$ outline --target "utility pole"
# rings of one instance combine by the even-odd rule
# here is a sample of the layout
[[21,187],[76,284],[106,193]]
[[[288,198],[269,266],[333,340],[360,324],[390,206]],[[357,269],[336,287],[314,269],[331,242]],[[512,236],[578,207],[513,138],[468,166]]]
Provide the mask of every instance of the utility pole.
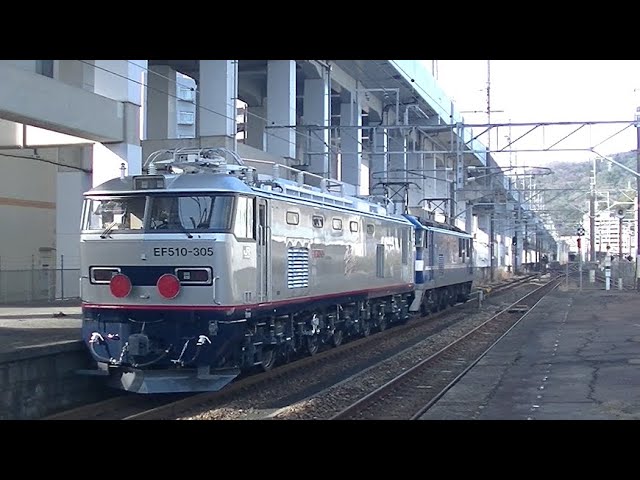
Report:
[[[489,126],[491,123],[491,113],[490,92],[491,75],[490,72],[490,60],[487,60],[487,122]],[[491,128],[489,127],[487,131],[487,143],[488,149],[490,152],[491,148],[490,135]]]
[[593,175],[591,179],[590,192],[590,262],[596,262],[595,241],[595,198],[596,176],[596,156],[593,159]]
[[619,217],[619,239],[618,237],[619,245],[619,259],[621,262],[623,258],[622,241],[622,235],[623,217],[621,214]]
[[637,207],[636,219],[638,223],[636,226],[637,241],[636,248],[636,290],[640,290],[640,282],[637,280],[640,273],[640,267],[639,263],[640,259],[640,106],[636,107],[636,116],[635,114],[637,137],[637,145],[636,156],[637,162],[636,171],[639,175],[636,175],[636,180],[637,184],[636,189],[636,209]]
[[495,244],[494,221],[494,211],[492,210],[490,217],[490,258],[490,279],[493,283],[495,277],[494,276],[495,262],[494,258],[495,254]]

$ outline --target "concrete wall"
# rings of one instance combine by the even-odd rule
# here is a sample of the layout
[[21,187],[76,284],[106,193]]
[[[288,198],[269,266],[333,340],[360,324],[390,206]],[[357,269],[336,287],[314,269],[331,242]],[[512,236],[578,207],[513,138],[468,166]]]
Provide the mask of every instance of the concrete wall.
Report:
[[[56,191],[56,177],[57,167],[48,163],[32,160],[10,157],[2,154],[28,155],[26,152],[14,151],[0,151],[0,167],[5,174],[0,175],[0,257],[0,270],[32,268],[32,255],[35,262],[39,262],[40,248],[55,248],[55,235],[56,217],[55,213]],[[53,159],[53,154],[42,153],[43,157]]]
[[56,236],[57,258],[64,254],[64,268],[79,268],[79,262],[80,224],[83,201],[82,193],[91,188],[91,175],[77,170],[57,173],[57,197],[56,208],[58,212],[56,216]]
[[0,77],[2,81],[0,92],[0,118],[50,129],[96,141],[122,141],[124,137],[123,107],[121,103],[106,97],[20,68],[5,61],[0,61]]
[[22,420],[37,419],[90,402],[98,401],[113,393],[100,383],[100,378],[77,375],[75,370],[91,367],[90,359],[81,342],[71,341],[52,345],[14,352],[0,354],[0,420]]
[[[33,150],[12,151],[0,150],[0,167],[10,175],[0,175],[0,280],[0,303],[29,301],[37,299],[70,298],[78,295],[77,271],[72,270],[79,268],[79,232],[82,203],[82,193],[91,187],[91,174],[32,159],[15,158],[7,155],[28,156],[33,155]],[[81,167],[82,146],[57,149],[39,149],[38,153],[42,159]],[[54,271],[62,267],[66,270],[64,274]]]

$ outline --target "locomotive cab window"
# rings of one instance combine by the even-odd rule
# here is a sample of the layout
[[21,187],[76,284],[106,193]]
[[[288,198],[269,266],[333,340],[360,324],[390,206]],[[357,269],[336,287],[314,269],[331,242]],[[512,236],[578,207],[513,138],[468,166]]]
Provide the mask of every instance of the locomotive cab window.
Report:
[[234,227],[234,233],[237,239],[254,239],[254,202],[249,197],[243,196],[239,196],[236,200],[236,207]]
[[287,211],[286,214],[286,223],[292,225],[298,225],[299,223],[299,215],[297,212]]
[[359,228],[358,222],[354,221],[351,221],[350,224],[350,231],[356,233],[354,232],[358,232],[358,228]]
[[204,231],[228,231],[231,225],[233,206],[233,197],[229,195],[197,195],[160,195],[150,196],[148,227],[151,231],[161,230],[165,232]]
[[146,200],[145,196],[136,195],[127,197],[95,198],[85,200],[87,213],[83,221],[83,230],[96,231],[102,231],[107,228],[111,231],[141,230],[144,226],[144,217]]

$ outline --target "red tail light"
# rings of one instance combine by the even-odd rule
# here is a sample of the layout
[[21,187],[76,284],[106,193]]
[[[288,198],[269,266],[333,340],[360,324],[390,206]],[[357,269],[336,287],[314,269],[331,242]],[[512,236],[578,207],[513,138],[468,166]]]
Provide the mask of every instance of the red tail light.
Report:
[[178,278],[174,275],[170,274],[164,274],[157,280],[157,288],[159,292],[164,298],[171,299],[175,298],[178,294],[180,290],[180,282]]
[[112,295],[118,298],[123,298],[127,296],[131,292],[132,286],[130,280],[126,275],[122,274],[115,274],[111,279],[109,283],[110,289]]

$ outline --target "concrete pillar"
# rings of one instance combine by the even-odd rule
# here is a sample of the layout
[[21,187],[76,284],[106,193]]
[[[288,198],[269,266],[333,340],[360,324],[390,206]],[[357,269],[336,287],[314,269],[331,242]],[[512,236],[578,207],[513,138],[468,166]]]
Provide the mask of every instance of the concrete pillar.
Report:
[[481,253],[481,257],[485,259],[481,266],[487,267],[491,266],[491,218],[490,214],[485,213],[478,215],[478,229],[481,233],[480,238],[481,242],[478,242],[477,246]]
[[453,224],[457,225],[458,222],[463,223],[458,217],[462,210],[459,199],[460,193],[464,187],[465,183],[464,168],[464,160],[460,152],[458,151],[454,159],[452,160],[454,171],[453,177],[454,181],[451,186],[452,209],[452,214],[455,220]]
[[232,146],[236,133],[236,118],[237,68],[237,60],[199,60],[200,72],[197,100],[198,107],[197,112],[196,136],[201,137],[227,137],[227,146]]
[[176,81],[176,70],[167,65],[156,65],[150,67],[147,74],[146,121],[146,139],[170,139],[177,138],[177,114],[176,107],[177,103],[176,98],[177,94]]
[[249,106],[247,116],[246,135],[246,144],[253,147],[261,150],[265,150],[265,130],[267,114],[266,106]]
[[293,159],[296,153],[296,109],[296,60],[269,60],[267,67],[267,98],[268,126],[277,128],[267,128],[266,135],[267,152],[281,157]]
[[[437,168],[436,155],[434,154],[426,154],[425,163],[425,167],[428,171],[426,173],[430,178],[428,179],[425,197],[436,197],[438,182],[436,178],[436,166]],[[426,141],[425,150],[429,150],[432,146],[431,142]]]
[[7,148],[22,148],[24,140],[23,129],[23,124],[17,123],[11,121],[0,119],[0,146]]
[[116,100],[124,102],[128,102],[141,106],[142,82],[143,75],[147,68],[148,63],[147,60],[94,60],[95,67],[94,74],[95,81],[94,86],[94,93]]
[[498,248],[500,255],[499,259],[498,266],[504,267],[506,264],[506,235],[502,232],[504,232],[504,222],[501,218],[498,222],[499,239],[498,242],[499,247]]
[[122,102],[116,114],[124,119],[124,142],[109,144],[93,144],[91,155],[93,163],[93,186],[120,175],[120,164],[124,162],[128,174],[140,174],[143,161],[140,143],[141,129],[141,117],[144,113],[141,109],[143,94],[143,80],[148,64],[147,60],[95,60],[95,74],[94,93]]
[[[305,79],[304,87],[303,108],[304,125],[308,126],[329,127],[330,107],[330,102],[329,87],[327,78],[312,79]],[[300,141],[306,141],[308,149],[306,161],[308,161],[310,166],[309,171],[328,178],[329,172],[329,131],[326,127],[316,129],[305,129],[306,134],[311,137],[308,141],[303,137],[299,137]]]
[[372,152],[370,157],[371,161],[369,172],[369,189],[370,195],[384,195],[384,188],[377,183],[386,181],[388,168],[388,158],[387,154],[388,146],[388,130],[378,126],[372,133]]
[[[425,197],[423,185],[424,181],[423,177],[422,154],[414,153],[407,153],[407,162],[408,170],[412,170],[407,174],[407,179],[409,183],[409,206],[414,207],[419,206],[418,203],[421,199]],[[420,206],[421,206],[425,203],[423,202]]]
[[358,194],[361,195],[368,195],[370,190],[370,185],[369,181],[370,177],[369,173],[370,169],[370,162],[371,162],[370,158],[362,158],[361,167],[360,184],[360,188]]
[[388,166],[389,170],[389,175],[390,181],[406,181],[406,171],[407,167],[406,162],[406,156],[403,152],[405,147],[404,138],[398,134],[398,129],[390,131],[393,133],[389,136],[388,146],[388,150],[396,153],[390,153],[388,156],[389,162]]
[[354,185],[356,190],[359,191],[360,183],[360,175],[362,156],[362,130],[359,128],[347,128],[350,127],[361,127],[362,123],[361,106],[356,94],[347,94],[348,101],[341,103],[340,118],[341,167],[342,173],[342,181]]
[[474,227],[473,216],[473,206],[472,202],[466,202],[465,219],[465,226],[464,228],[467,233],[471,234],[475,233]]
[[437,179],[435,184],[436,186],[436,191],[434,196],[440,198],[448,198],[450,195],[450,185],[447,181],[447,171],[448,163],[445,158],[440,155],[436,154],[436,158],[435,169],[436,169],[435,176]]
[[396,205],[396,212],[401,214],[403,210],[405,190],[402,184],[407,181],[407,157],[405,152],[406,146],[406,139],[400,135],[397,129],[391,130],[392,134],[389,138],[389,151],[397,153],[390,153],[388,166],[389,174],[389,183],[396,183],[393,185],[389,185],[389,194],[392,200]]

